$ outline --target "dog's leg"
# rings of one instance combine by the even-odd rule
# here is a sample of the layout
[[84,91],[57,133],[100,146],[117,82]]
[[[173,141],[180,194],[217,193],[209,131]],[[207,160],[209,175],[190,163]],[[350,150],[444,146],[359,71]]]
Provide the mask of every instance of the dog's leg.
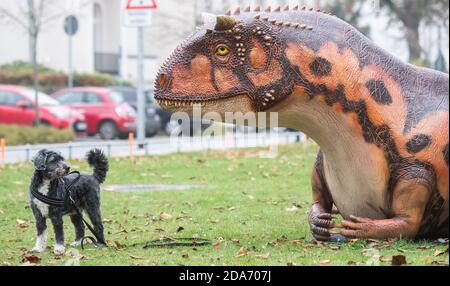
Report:
[[54,247],[54,253],[58,255],[64,254],[65,250],[64,243],[64,239],[63,220],[62,215],[57,214],[57,215],[54,214],[51,218],[55,233],[55,239],[56,243]]
[[71,220],[74,225],[75,229],[75,233],[76,237],[75,241],[72,243],[71,242],[71,246],[76,247],[80,246],[81,244],[81,242],[85,234],[85,227],[81,216],[77,214],[70,216]]
[[105,241],[104,238],[104,229],[101,217],[100,207],[100,203],[92,203],[87,205],[86,211],[93,225],[94,229],[99,236],[99,238]]
[[34,216],[35,216],[37,233],[37,237],[35,245],[33,249],[31,249],[31,252],[37,252],[39,253],[44,251],[46,247],[47,243],[47,229],[46,220],[39,211],[32,207]]

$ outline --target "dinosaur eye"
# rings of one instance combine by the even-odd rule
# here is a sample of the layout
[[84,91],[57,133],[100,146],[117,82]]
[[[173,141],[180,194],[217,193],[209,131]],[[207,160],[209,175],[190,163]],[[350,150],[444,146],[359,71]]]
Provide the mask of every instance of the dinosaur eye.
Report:
[[223,45],[219,45],[216,49],[216,54],[219,56],[223,57],[227,56],[230,52],[230,50],[227,46]]

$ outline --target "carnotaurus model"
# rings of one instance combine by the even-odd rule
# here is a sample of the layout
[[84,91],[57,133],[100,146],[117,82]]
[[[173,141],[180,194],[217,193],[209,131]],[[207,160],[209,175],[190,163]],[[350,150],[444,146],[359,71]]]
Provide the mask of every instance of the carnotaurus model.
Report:
[[283,9],[250,9],[216,17],[182,43],[161,69],[156,82],[156,99],[169,111],[189,111],[194,103],[201,103],[203,112],[279,112],[279,125],[301,130],[314,139],[321,147],[312,176],[313,202],[309,220],[314,237],[320,240],[329,240],[334,224],[331,214],[334,204],[343,217],[341,234],[348,237],[369,238],[413,237],[418,238],[448,237],[449,227],[449,171],[448,167],[449,79],[447,74],[406,64],[380,49],[351,26],[335,17],[326,13],[295,7],[290,10],[288,6]]

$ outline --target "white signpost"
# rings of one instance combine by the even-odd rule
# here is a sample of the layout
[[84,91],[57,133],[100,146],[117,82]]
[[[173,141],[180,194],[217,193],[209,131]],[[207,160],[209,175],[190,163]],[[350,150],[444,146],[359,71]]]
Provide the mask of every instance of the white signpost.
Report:
[[137,53],[138,57],[137,66],[138,71],[137,76],[137,101],[138,117],[137,140],[141,145],[145,139],[146,135],[145,125],[146,121],[146,114],[144,91],[144,27],[151,25],[152,15],[152,11],[157,8],[156,0],[127,0],[127,5],[124,12],[123,23],[125,27],[136,27],[138,31],[137,47],[138,51]]

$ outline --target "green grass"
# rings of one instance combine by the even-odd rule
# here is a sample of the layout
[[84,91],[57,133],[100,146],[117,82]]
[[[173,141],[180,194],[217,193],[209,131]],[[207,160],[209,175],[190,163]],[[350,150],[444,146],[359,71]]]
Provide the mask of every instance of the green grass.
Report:
[[[132,162],[126,159],[112,159],[110,172],[106,184],[197,184],[203,187],[186,191],[166,191],[146,193],[120,193],[104,191],[102,195],[102,210],[105,223],[105,232],[110,248],[96,249],[91,246],[82,251],[81,265],[321,265],[366,265],[371,259],[370,253],[376,253],[381,259],[376,258],[380,265],[391,265],[391,256],[404,255],[409,265],[448,265],[448,245],[429,242],[413,242],[402,240],[393,242],[377,241],[356,241],[346,244],[316,244],[312,242],[306,216],[311,200],[310,174],[317,147],[312,144],[304,145],[299,144],[280,148],[278,156],[272,159],[259,157],[256,149],[236,151],[195,153],[142,158]],[[33,246],[35,239],[34,220],[28,205],[28,186],[32,170],[31,164],[6,166],[0,173],[0,265],[21,265],[25,251]],[[142,243],[161,236],[210,238],[215,242],[215,246],[142,249]],[[44,253],[35,255],[41,258],[39,265],[64,265],[70,260],[71,256],[55,257],[50,248]],[[73,228],[68,217],[65,217],[66,243],[71,242],[74,238]],[[72,165],[74,169],[91,172],[84,161],[73,161]],[[49,246],[53,244],[53,232],[49,222]],[[300,206],[296,212],[290,208],[294,205]],[[25,225],[16,223],[18,219],[25,221]],[[161,213],[168,214],[166,219],[161,219]]]

